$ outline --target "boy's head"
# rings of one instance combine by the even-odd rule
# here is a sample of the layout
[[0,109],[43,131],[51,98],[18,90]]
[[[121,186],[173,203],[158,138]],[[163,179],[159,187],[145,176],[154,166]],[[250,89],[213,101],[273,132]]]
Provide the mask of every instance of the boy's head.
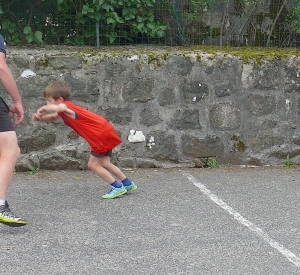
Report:
[[61,97],[62,98],[65,100],[70,100],[70,93],[71,93],[70,89],[66,83],[62,81],[58,81],[50,84],[44,89],[44,97],[47,98],[52,98],[55,100],[56,100]]

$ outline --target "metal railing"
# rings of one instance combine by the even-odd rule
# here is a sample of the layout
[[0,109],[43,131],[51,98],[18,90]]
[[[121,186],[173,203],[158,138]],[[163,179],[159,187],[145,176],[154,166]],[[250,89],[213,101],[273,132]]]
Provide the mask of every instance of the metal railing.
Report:
[[[14,12],[9,14],[5,9],[5,3],[1,4],[3,12],[0,16],[0,22],[2,26],[0,31],[9,43],[15,45],[21,45],[29,42],[48,45],[60,45],[91,46],[96,47],[112,45],[149,45],[172,46],[209,45],[225,46],[296,47],[300,46],[300,23],[296,24],[300,17],[295,16],[294,9],[297,5],[297,0],[293,5],[287,1],[273,1],[267,6],[262,4],[258,6],[258,0],[208,0],[204,1],[186,0],[156,0],[154,6],[147,9],[152,11],[154,21],[164,27],[160,35],[150,34],[146,32],[138,32],[133,28],[132,21],[125,21],[115,25],[107,23],[107,20],[86,18],[78,21],[78,11],[82,9],[81,5],[73,9],[41,13],[36,12],[33,16],[29,11],[25,1],[19,1],[19,5],[15,7]],[[213,7],[206,7],[205,3],[214,3]],[[252,5],[245,6],[245,2],[257,3]],[[27,33],[22,29],[26,26],[30,28]]]

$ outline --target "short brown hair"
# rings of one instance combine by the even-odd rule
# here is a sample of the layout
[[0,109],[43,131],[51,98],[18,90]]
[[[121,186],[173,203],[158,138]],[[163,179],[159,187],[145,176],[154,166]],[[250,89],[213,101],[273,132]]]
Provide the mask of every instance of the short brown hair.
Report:
[[61,97],[65,100],[70,100],[70,95],[71,91],[69,87],[66,82],[61,81],[57,81],[50,84],[44,89],[44,96],[45,98],[50,97],[56,100],[60,97]]

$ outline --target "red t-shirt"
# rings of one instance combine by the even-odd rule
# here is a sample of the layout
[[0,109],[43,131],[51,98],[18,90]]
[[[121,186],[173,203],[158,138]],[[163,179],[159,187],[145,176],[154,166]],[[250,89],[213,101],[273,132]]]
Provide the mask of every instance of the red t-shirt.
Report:
[[99,115],[74,104],[73,102],[69,101],[62,102],[69,108],[75,112],[76,118],[74,119],[65,114],[61,112],[58,112],[58,115],[62,117],[65,123],[87,141],[91,147],[91,152],[98,154],[104,154],[111,150],[122,142],[121,138],[120,138],[111,124],[103,117]]

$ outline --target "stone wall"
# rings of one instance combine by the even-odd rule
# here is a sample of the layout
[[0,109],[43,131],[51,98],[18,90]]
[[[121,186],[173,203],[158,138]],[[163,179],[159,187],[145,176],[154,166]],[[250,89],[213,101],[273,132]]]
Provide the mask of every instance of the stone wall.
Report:
[[[254,60],[244,63],[241,58],[224,53],[209,54],[203,51],[191,51],[183,53],[169,48],[151,49],[120,48],[114,49],[23,49],[9,48],[7,59],[15,77],[22,96],[26,114],[23,124],[16,129],[22,154],[16,168],[19,171],[42,169],[86,169],[89,148],[85,141],[60,121],[53,123],[41,123],[31,121],[31,115],[40,106],[45,103],[42,93],[45,86],[53,81],[62,80],[66,81],[72,89],[72,101],[107,118],[116,128],[124,142],[114,150],[114,162],[123,167],[201,167],[207,165],[208,158],[216,158],[219,165],[234,165],[238,164],[253,165],[283,164],[288,154],[295,163],[300,162],[299,113],[300,71],[299,67],[300,61],[299,57],[293,55],[286,59],[267,59],[260,62]],[[10,104],[9,98],[1,86],[0,91],[4,99]]]

